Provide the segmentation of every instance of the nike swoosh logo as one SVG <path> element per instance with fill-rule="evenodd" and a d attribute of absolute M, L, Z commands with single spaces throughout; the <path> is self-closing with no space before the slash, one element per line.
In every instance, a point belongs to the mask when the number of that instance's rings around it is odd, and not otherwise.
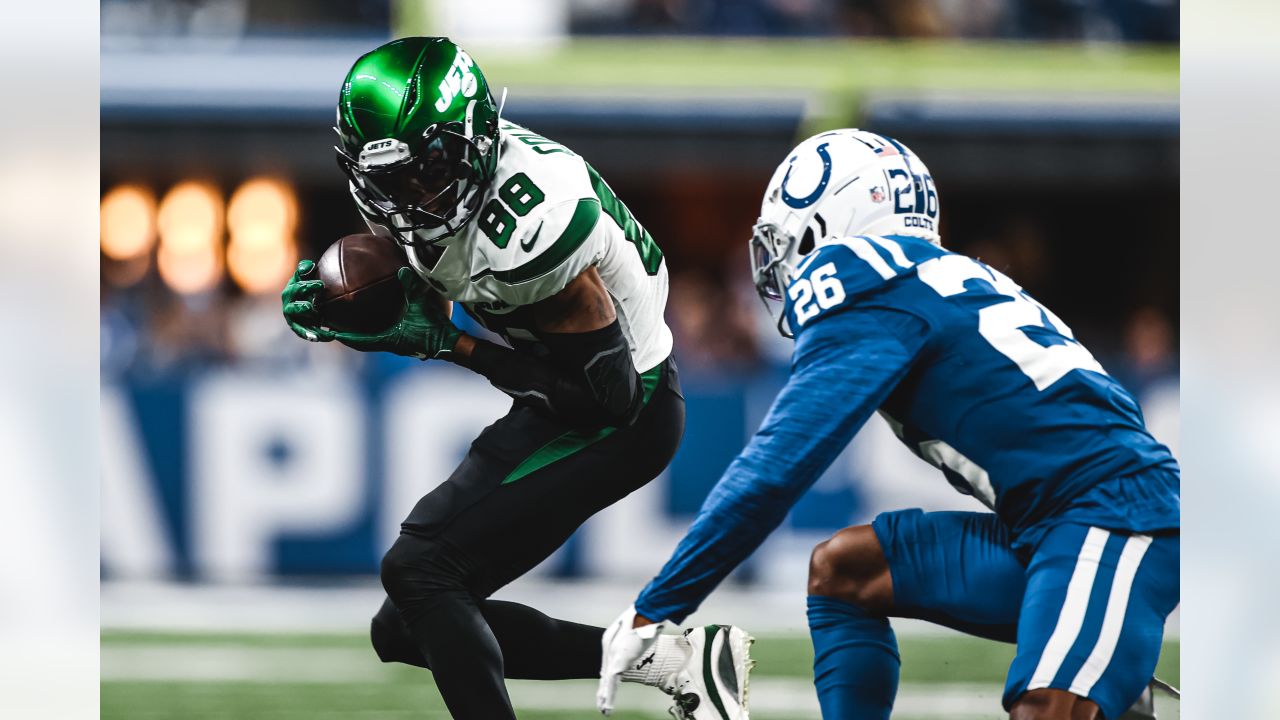
<path fill-rule="evenodd" d="M 528 252 L 533 248 L 540 234 L 543 225 L 540 223 L 537 229 L 533 235 L 529 238 L 527 243 L 524 239 L 520 241 L 520 246 L 523 251 Z"/>

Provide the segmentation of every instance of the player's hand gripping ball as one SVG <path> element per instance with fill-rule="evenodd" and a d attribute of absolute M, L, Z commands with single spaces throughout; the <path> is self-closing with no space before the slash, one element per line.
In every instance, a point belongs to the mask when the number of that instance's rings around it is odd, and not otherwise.
<path fill-rule="evenodd" d="M 323 283 L 315 276 L 315 263 L 308 259 L 300 261 L 295 271 L 282 292 L 282 308 L 284 317 L 291 330 L 301 338 L 314 342 L 332 340 L 332 332 L 322 327 L 319 313 L 315 306 L 316 297 L 323 287 Z"/>
<path fill-rule="evenodd" d="M 432 289 L 411 269 L 403 266 L 403 256 L 393 242 L 376 235 L 347 235 L 327 249 L 319 263 L 303 260 L 282 293 L 283 312 L 291 330 L 304 339 L 323 342 L 337 340 L 360 351 L 385 351 L 424 359 L 441 356 L 452 350 L 461 333 L 449 321 L 450 303 Z"/>

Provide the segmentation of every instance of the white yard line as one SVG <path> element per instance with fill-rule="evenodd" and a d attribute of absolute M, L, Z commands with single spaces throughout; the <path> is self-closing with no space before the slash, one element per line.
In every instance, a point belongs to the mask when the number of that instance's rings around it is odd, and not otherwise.
<path fill-rule="evenodd" d="M 107 645 L 100 651 L 103 681 L 146 681 L 296 683 L 390 682 L 393 676 L 383 665 L 371 660 L 368 652 L 335 648 L 271 648 L 217 645 L 173 644 Z M 907 685 L 900 689 L 895 718 L 921 717 L 942 720 L 958 720 L 992 716 L 999 703 L 999 688 L 982 685 Z M 818 718 L 820 714 L 811 682 L 805 679 L 756 676 L 750 685 L 753 716 L 763 718 Z M 518 707 L 541 710 L 569 710 L 590 708 L 596 685 L 591 681 L 511 681 L 509 685 L 513 703 Z M 621 706 L 663 713 L 669 703 L 663 694 L 648 688 L 625 684 L 620 700 Z"/>
<path fill-rule="evenodd" d="M 114 645 L 106 644 L 101 649 L 101 680 L 106 681 L 140 680 L 157 681 L 224 681 L 270 683 L 298 682 L 303 683 L 376 682 L 386 680 L 390 674 L 369 652 L 331 648 L 279 648 L 226 645 L 170 644 Z"/>

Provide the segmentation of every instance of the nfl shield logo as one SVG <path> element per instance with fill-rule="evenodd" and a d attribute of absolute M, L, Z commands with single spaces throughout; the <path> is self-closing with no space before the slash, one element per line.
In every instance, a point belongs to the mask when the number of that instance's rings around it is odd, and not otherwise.
<path fill-rule="evenodd" d="M 870 198 L 873 202 L 878 203 L 885 202 L 886 196 L 883 187 L 877 186 L 870 189 Z"/>

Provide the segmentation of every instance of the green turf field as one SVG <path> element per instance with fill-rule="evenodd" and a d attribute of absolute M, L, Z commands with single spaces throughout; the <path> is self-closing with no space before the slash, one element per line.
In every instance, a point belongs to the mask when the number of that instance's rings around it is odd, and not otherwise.
<path fill-rule="evenodd" d="M 448 717 L 426 670 L 378 664 L 362 635 L 285 635 L 106 632 L 102 636 L 102 718 L 121 720 L 221 720 L 314 719 L 389 720 Z M 901 637 L 902 681 L 895 717 L 907 720 L 955 720 L 999 717 L 999 694 L 1013 647 L 955 635 Z M 759 638 L 752 652 L 759 663 L 752 677 L 751 703 L 755 719 L 818 717 L 810 682 L 811 649 L 805 636 L 768 636 Z M 512 681 L 510 691 L 521 718 L 575 720 L 600 717 L 593 709 L 594 681 L 542 682 Z M 637 709 L 614 714 L 623 720 L 666 717 L 664 696 L 648 688 L 625 685 L 620 707 Z M 1177 642 L 1167 642 L 1157 673 L 1176 685 L 1180 682 Z M 1159 707 L 1162 719 L 1178 717 L 1176 704 L 1166 700 Z"/>

